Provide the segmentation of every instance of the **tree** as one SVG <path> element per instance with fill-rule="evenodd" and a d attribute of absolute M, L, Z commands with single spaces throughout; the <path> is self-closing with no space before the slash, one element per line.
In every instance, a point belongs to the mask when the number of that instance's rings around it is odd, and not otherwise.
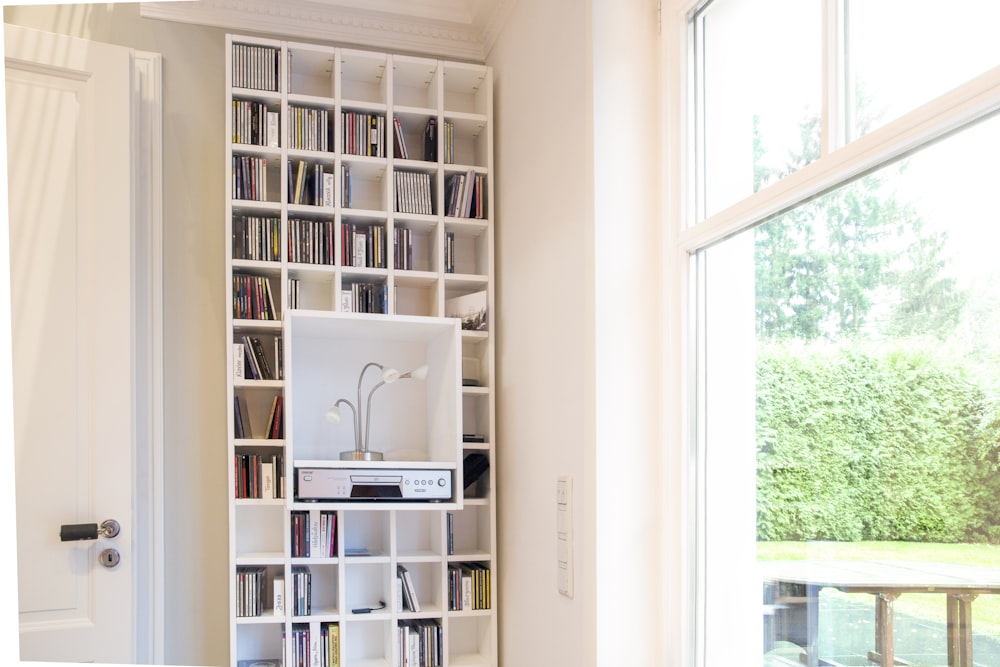
<path fill-rule="evenodd" d="M 933 335 L 943 339 L 955 328 L 966 299 L 953 279 L 943 277 L 946 235 L 930 232 L 912 206 L 902 202 L 888 189 L 886 171 L 870 174 L 758 226 L 755 231 L 756 288 L 756 319 L 758 336 L 766 340 L 793 338 L 806 340 L 850 338 L 874 327 L 882 335 Z M 783 169 L 764 166 L 765 153 L 757 119 L 754 123 L 754 184 L 757 189 L 819 158 L 820 126 L 818 117 L 809 117 L 800 124 L 801 149 L 791 152 Z M 876 295 L 885 295 L 884 302 L 891 304 L 884 322 L 870 322 Z"/>

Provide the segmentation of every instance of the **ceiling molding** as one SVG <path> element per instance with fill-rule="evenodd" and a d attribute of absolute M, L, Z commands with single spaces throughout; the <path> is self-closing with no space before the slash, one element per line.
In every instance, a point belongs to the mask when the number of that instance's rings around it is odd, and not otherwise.
<path fill-rule="evenodd" d="M 386 0 L 359 2 L 352 0 L 193 0 L 178 2 L 140 2 L 140 15 L 145 17 L 281 36 L 290 39 L 305 39 L 400 52 L 407 52 L 483 62 L 497 37 L 516 0 Z"/>

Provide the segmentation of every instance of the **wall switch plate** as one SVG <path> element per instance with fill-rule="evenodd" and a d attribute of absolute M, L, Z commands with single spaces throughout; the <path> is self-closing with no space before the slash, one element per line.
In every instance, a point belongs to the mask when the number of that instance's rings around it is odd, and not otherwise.
<path fill-rule="evenodd" d="M 563 475 L 558 477 L 556 494 L 557 508 L 557 584 L 559 593 L 569 598 L 573 598 L 573 529 L 572 510 L 573 498 L 571 477 Z"/>

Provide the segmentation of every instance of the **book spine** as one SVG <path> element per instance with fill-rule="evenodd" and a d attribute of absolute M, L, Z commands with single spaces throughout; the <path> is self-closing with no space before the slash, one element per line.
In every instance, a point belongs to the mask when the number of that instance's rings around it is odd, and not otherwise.
<path fill-rule="evenodd" d="M 279 617 L 285 614 L 284 607 L 284 577 L 275 577 L 273 580 L 273 593 L 272 602 L 273 612 L 276 617 Z"/>

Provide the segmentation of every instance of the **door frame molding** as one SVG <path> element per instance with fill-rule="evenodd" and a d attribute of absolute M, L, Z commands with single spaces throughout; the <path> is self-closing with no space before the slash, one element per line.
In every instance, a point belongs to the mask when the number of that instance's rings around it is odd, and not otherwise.
<path fill-rule="evenodd" d="M 132 160 L 133 164 L 133 309 L 135 329 L 135 453 L 132 479 L 134 508 L 136 619 L 133 653 L 137 662 L 162 665 L 164 658 L 164 567 L 163 372 L 162 119 L 162 54 L 133 50 Z"/>

